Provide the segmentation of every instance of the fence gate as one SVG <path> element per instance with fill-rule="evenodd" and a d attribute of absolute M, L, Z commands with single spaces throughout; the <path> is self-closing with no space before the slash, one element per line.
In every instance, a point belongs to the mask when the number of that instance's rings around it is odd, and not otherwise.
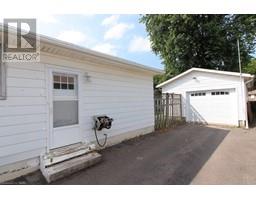
<path fill-rule="evenodd" d="M 154 104 L 155 110 L 155 128 L 156 130 L 161 129 L 163 129 L 171 127 L 175 122 L 183 120 L 182 119 L 182 102 L 181 95 L 172 93 L 171 94 L 167 93 L 165 93 L 160 96 L 156 96 L 154 99 L 155 106 Z"/>

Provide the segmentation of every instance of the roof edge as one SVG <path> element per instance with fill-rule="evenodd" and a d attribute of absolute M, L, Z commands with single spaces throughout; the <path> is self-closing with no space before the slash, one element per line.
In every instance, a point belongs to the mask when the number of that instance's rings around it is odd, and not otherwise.
<path fill-rule="evenodd" d="M 167 84 L 172 82 L 187 74 L 191 73 L 193 71 L 205 72 L 219 74 L 233 76 L 240 76 L 240 73 L 239 72 L 235 72 L 225 71 L 209 69 L 199 68 L 192 68 L 188 70 L 168 80 L 164 82 L 157 85 L 156 88 L 160 88 Z M 254 78 L 254 75 L 253 75 L 246 73 L 242 73 L 242 77 L 250 78 Z"/>
<path fill-rule="evenodd" d="M 42 42 L 49 43 L 53 45 L 61 47 L 70 49 L 71 50 L 79 51 L 79 52 L 94 56 L 105 59 L 122 64 L 129 65 L 131 65 L 139 69 L 149 71 L 155 74 L 161 74 L 164 72 L 163 70 L 148 66 L 137 63 L 133 61 L 110 55 L 96 51 L 83 47 L 78 45 L 60 40 L 46 36 L 42 35 L 40 35 L 40 41 Z"/>
<path fill-rule="evenodd" d="M 134 67 L 136 69 L 147 71 L 152 73 L 155 75 L 164 73 L 164 71 L 160 69 L 154 67 L 148 66 L 132 61 L 118 57 L 110 55 L 96 51 L 68 42 L 64 41 L 51 37 L 40 34 L 37 34 L 39 38 L 40 42 L 47 43 L 60 47 L 69 49 L 74 51 L 78 51 L 82 53 L 97 57 L 111 61 L 122 64 L 126 65 L 130 65 Z M 0 33 L 1 33 L 3 28 L 3 24 L 1 22 L 0 24 Z M 15 30 L 14 26 L 13 28 L 12 26 L 11 29 Z"/>

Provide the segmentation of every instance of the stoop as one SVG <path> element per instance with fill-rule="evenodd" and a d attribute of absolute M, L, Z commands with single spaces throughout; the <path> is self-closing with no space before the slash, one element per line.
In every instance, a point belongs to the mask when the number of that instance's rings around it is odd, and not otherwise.
<path fill-rule="evenodd" d="M 92 153 L 87 154 L 59 163 L 46 168 L 42 172 L 48 183 L 52 182 L 65 177 L 76 172 L 91 166 L 97 163 L 101 160 L 101 156 L 100 154 L 96 152 L 92 152 Z"/>
<path fill-rule="evenodd" d="M 76 172 L 89 167 L 101 161 L 102 156 L 98 153 L 94 151 L 91 147 L 86 148 L 83 146 L 71 146 L 68 148 L 66 147 L 62 149 L 56 150 L 49 155 L 42 156 L 41 160 L 41 164 L 40 168 L 43 175 L 47 181 L 49 183 L 65 177 Z"/>

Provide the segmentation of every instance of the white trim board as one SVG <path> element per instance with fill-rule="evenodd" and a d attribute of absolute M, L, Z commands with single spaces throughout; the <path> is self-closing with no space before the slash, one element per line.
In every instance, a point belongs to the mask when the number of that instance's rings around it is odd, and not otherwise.
<path fill-rule="evenodd" d="M 192 68 L 188 70 L 168 80 L 156 86 L 156 88 L 161 88 L 167 84 L 172 82 L 190 73 L 194 71 L 201 72 L 212 73 L 224 75 L 233 76 L 238 76 L 239 78 L 240 74 L 241 73 L 236 72 L 222 71 L 218 70 L 214 70 L 199 68 Z M 242 77 L 246 78 L 250 78 L 250 79 L 254 78 L 254 76 L 249 74 L 243 73 L 242 72 Z"/>

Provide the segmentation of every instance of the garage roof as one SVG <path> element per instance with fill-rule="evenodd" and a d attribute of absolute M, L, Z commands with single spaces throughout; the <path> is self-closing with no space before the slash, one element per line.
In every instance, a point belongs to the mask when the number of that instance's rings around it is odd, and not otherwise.
<path fill-rule="evenodd" d="M 236 72 L 222 71 L 218 70 L 214 70 L 199 68 L 192 68 L 188 70 L 168 80 L 156 86 L 156 88 L 160 88 L 167 84 L 172 82 L 190 73 L 194 71 L 210 73 L 212 73 L 224 75 L 233 76 L 238 76 L 239 78 L 240 74 L 241 73 Z M 244 73 L 242 73 L 242 77 L 250 79 L 254 78 L 254 76 L 250 74 Z"/>
<path fill-rule="evenodd" d="M 114 63 L 116 65 L 112 65 L 114 66 L 117 65 L 122 66 L 128 69 L 133 69 L 151 73 L 154 75 L 164 73 L 164 71 L 160 69 L 157 69 L 157 68 L 144 65 L 138 63 L 114 56 L 113 56 L 99 52 L 77 45 L 67 42 L 50 37 L 44 35 L 38 34 L 37 33 L 37 38 L 40 38 L 40 44 L 41 52 L 44 45 L 48 45 L 46 49 L 50 51 L 50 53 L 54 52 L 59 52 L 59 50 L 67 50 L 81 55 L 81 57 L 101 60 L 104 62 Z M 17 28 L 12 27 L 8 27 L 9 33 L 12 31 L 15 35 L 16 34 L 16 30 Z M 0 23 L 0 44 L 1 42 L 3 24 Z M 36 33 L 32 33 L 30 34 L 34 34 Z M 58 51 L 55 49 L 59 49 Z"/>

